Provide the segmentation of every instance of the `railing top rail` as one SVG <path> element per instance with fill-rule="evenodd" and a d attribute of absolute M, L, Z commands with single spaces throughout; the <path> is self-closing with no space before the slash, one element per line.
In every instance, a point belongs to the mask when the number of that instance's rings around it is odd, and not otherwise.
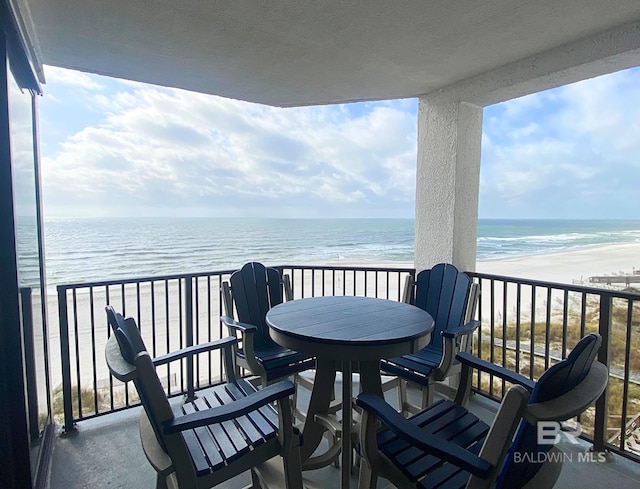
<path fill-rule="evenodd" d="M 175 280 L 190 277 L 200 277 L 218 275 L 225 275 L 233 273 L 235 269 L 230 270 L 225 270 L 205 272 L 199 272 L 176 274 L 152 276 L 129 278 L 125 277 L 102 281 L 81 282 L 68 284 L 60 284 L 56 286 L 58 290 L 104 286 L 119 285 L 135 283 L 152 282 L 168 280 Z"/>
<path fill-rule="evenodd" d="M 567 290 L 571 292 L 575 292 L 600 295 L 610 295 L 619 298 L 631 300 L 640 301 L 640 293 L 622 291 L 570 284 L 529 279 L 510 276 L 496 275 L 484 273 L 467 271 L 465 273 L 472 277 L 508 282 L 560 290 Z"/>
<path fill-rule="evenodd" d="M 311 264 L 307 265 L 301 265 L 281 265 L 274 267 L 281 269 L 307 269 L 331 271 L 335 270 L 342 271 L 353 271 L 392 272 L 405 272 L 410 273 L 415 271 L 415 267 L 386 267 L 370 266 L 346 265 L 342 266 L 326 265 L 315 265 Z"/>
<path fill-rule="evenodd" d="M 618 297 L 633 300 L 640 300 L 640 293 L 629 292 L 572 284 L 567 284 L 508 276 L 466 271 L 468 275 L 472 277 L 543 287 L 554 289 L 568 290 L 574 292 L 593 294 L 609 294 Z M 176 280 L 189 277 L 203 277 L 217 275 L 229 275 L 237 269 L 226 269 L 213 271 L 138 277 L 126 277 L 100 281 L 81 282 L 57 285 L 57 291 L 81 288 L 121 285 L 170 280 Z M 415 273 L 416 269 L 412 267 L 384 267 L 347 265 L 343 266 L 323 265 L 296 265 L 286 264 L 274 266 L 279 269 L 305 269 L 331 271 L 348 271 L 383 272 L 394 272 Z"/>
<path fill-rule="evenodd" d="M 201 277 L 217 275 L 228 275 L 236 271 L 236 269 L 229 269 L 204 272 L 198 272 L 175 274 L 129 278 L 125 277 L 102 281 L 79 282 L 75 283 L 57 285 L 57 291 L 79 288 L 84 288 L 106 286 L 152 282 L 168 280 L 176 280 L 189 277 Z M 392 272 L 405 272 L 410 273 L 415 271 L 415 268 L 403 267 L 347 266 L 296 265 L 278 265 L 273 268 L 282 269 L 300 269 L 331 270 L 350 271 L 354 270 L 363 271 Z"/>

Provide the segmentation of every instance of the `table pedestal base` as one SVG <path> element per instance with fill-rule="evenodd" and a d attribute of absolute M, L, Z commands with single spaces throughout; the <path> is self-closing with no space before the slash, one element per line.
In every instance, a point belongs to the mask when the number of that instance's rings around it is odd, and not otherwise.
<path fill-rule="evenodd" d="M 303 461 L 303 470 L 311 470 L 326 466 L 333 462 L 337 454 L 341 453 L 340 459 L 342 467 L 342 488 L 348 487 L 353 459 L 353 451 L 352 437 L 353 419 L 352 400 L 353 396 L 352 375 L 355 371 L 360 373 L 360 385 L 362 392 L 368 392 L 376 394 L 382 397 L 382 389 L 379 371 L 379 361 L 343 362 L 318 359 L 315 379 L 303 432 L 304 443 L 301 449 L 301 457 Z M 335 432 L 335 418 L 328 414 L 337 371 L 342 371 L 342 418 L 340 424 L 340 433 Z M 340 435 L 340 441 L 320 455 L 312 456 L 322 439 L 324 432 L 328 429 Z"/>

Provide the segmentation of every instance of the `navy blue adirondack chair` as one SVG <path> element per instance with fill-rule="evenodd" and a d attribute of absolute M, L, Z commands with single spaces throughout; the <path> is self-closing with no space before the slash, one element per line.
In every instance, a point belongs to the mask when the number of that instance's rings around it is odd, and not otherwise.
<path fill-rule="evenodd" d="M 468 353 L 460 353 L 458 357 L 463 366 L 461 380 L 455 400 L 440 400 L 409 419 L 405 418 L 379 397 L 363 393 L 355 401 L 363 410 L 360 438 L 363 457 L 360 475 L 360 489 L 375 488 L 378 475 L 388 479 L 398 487 L 457 489 L 468 487 L 512 489 L 553 487 L 561 469 L 563 459 L 557 446 L 551 443 L 538 444 L 538 422 L 560 422 L 579 415 L 603 393 L 608 383 L 608 368 L 595 360 L 601 341 L 600 335 L 593 333 L 584 337 L 564 360 L 552 366 L 535 382 L 516 373 L 477 358 Z M 490 427 L 463 407 L 470 392 L 474 368 L 512 383 Z M 379 429 L 378 419 L 383 422 L 383 430 Z"/>
<path fill-rule="evenodd" d="M 470 336 L 479 325 L 478 321 L 472 320 L 477 302 L 478 288 L 465 273 L 459 272 L 454 265 L 441 263 L 430 269 L 421 271 L 413 282 L 408 281 L 405 287 L 404 302 L 410 303 L 425 310 L 434 318 L 435 326 L 429 345 L 416 353 L 381 361 L 381 369 L 384 374 L 396 376 L 399 395 L 400 412 L 414 413 L 432 403 L 433 395 L 432 384 L 445 380 L 449 376 L 459 373 L 460 369 L 455 355 L 461 351 L 467 351 L 470 346 Z M 420 386 L 422 393 L 422 401 L 420 406 L 409 403 L 407 396 L 407 382 Z M 386 383 L 385 390 L 392 387 L 391 383 Z"/>
<path fill-rule="evenodd" d="M 281 277 L 280 272 L 273 268 L 266 268 L 261 263 L 251 262 L 232 274 L 229 281 L 222 284 L 224 315 L 220 318 L 234 337 L 241 337 L 241 347 L 235 347 L 236 364 L 261 378 L 261 385 L 265 386 L 275 381 L 315 367 L 315 358 L 280 346 L 271 339 L 265 317 L 270 308 L 283 302 L 283 293 L 287 301 L 293 298 L 288 276 Z M 234 319 L 234 304 L 237 319 Z"/>
<path fill-rule="evenodd" d="M 151 359 L 144 345 L 137 326 L 132 318 L 125 319 L 111 307 L 106 306 L 107 317 L 113 332 L 106 345 L 105 354 L 108 366 L 113 376 L 124 382 L 133 381 L 143 406 L 140 419 L 140 434 L 143 451 L 157 473 L 156 489 L 183 488 L 200 489 L 211 488 L 250 469 L 255 487 L 263 487 L 267 480 L 275 487 L 302 488 L 302 478 L 299 450 L 301 437 L 294 425 L 289 401 L 295 387 L 288 381 L 283 381 L 258 391 L 247 380 L 235 377 L 232 348 L 237 341 L 231 337 L 193 346 Z M 195 400 L 179 405 L 171 405 L 156 373 L 156 367 L 191 356 L 220 349 L 224 360 L 223 383 L 199 393 Z M 278 410 L 272 405 L 277 402 Z"/>

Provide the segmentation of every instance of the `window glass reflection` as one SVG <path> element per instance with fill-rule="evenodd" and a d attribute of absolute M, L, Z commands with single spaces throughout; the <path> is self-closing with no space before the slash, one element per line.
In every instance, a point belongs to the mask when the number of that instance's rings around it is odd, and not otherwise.
<path fill-rule="evenodd" d="M 33 117 L 33 97 L 31 93 L 20 89 L 7 66 L 8 80 L 9 125 L 10 133 L 16 243 L 18 278 L 20 296 L 25 373 L 26 399 L 31 441 L 36 451 L 39 434 L 50 419 L 47 400 L 46 363 L 47 352 L 45 335 L 40 268 L 42 264 L 38 239 L 38 211 L 36 196 L 36 178 L 34 152 Z"/>

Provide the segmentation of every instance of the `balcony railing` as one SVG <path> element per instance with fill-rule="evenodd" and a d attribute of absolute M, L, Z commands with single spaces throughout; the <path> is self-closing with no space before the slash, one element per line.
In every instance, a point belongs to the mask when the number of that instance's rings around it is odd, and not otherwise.
<path fill-rule="evenodd" d="M 126 385 L 114 384 L 104 361 L 104 347 L 110 334 L 104 308 L 109 303 L 125 315 L 134 317 L 141 329 L 141 334 L 152 356 L 158 356 L 183 347 L 228 336 L 219 320 L 222 313 L 221 284 L 230 277 L 232 270 L 64 285 L 57 286 L 60 338 L 60 386 L 57 390 L 63 400 L 62 413 L 58 413 L 58 420 L 63 422 L 65 431 L 73 430 L 75 422 L 127 408 L 138 404 L 138 399 Z M 329 295 L 363 295 L 397 300 L 401 299 L 402 286 L 407 276 L 414 273 L 413 269 L 355 267 L 320 267 L 284 266 L 279 269 L 290 276 L 295 298 Z M 185 360 L 181 364 L 162 367 L 159 374 L 169 395 L 191 395 L 193 391 L 219 382 L 223 360 L 216 354 L 198 355 L 193 363 Z"/>
<path fill-rule="evenodd" d="M 602 334 L 603 342 L 599 360 L 609 366 L 611 378 L 608 390 L 598 402 L 578 420 L 584 437 L 592 441 L 596 450 L 611 450 L 640 462 L 640 452 L 634 450 L 633 423 L 640 410 L 640 360 L 630 354 L 640 350 L 640 294 L 474 273 L 469 274 L 480 284 L 481 296 L 476 315 L 482 323 L 474 342 L 474 354 L 535 379 L 548 367 L 565 356 L 584 334 L 593 331 Z M 224 271 L 57 286 L 60 335 L 59 376 L 64 407 L 59 415 L 66 431 L 73 430 L 75 422 L 138 405 L 135 391 L 112 381 L 103 358 L 105 342 L 110 335 L 103 306 L 110 304 L 123 313 L 136 319 L 148 349 L 154 357 L 185 346 L 226 336 L 218 318 L 222 313 L 220 287 L 233 271 Z M 277 267 L 290 276 L 295 298 L 329 295 L 357 295 L 400 300 L 406 277 L 415 275 L 415 269 L 404 268 L 295 266 Z M 219 382 L 222 363 L 218 355 L 202 354 L 192 363 L 184 361 L 178 366 L 164 366 L 159 373 L 169 395 L 182 395 Z M 475 387 L 480 394 L 496 399 L 501 397 L 507 386 L 487 376 L 478 376 Z"/>
<path fill-rule="evenodd" d="M 481 296 L 477 313 L 481 326 L 474 343 L 474 354 L 534 379 L 551 365 L 566 356 L 568 351 L 588 332 L 598 332 L 603 340 L 598 359 L 610 368 L 609 387 L 597 403 L 578 419 L 583 437 L 594 442 L 594 451 L 611 450 L 640 462 L 640 451 L 635 446 L 634 424 L 640 412 L 640 361 L 631 355 L 640 349 L 640 295 L 636 293 L 475 273 L 468 273 L 480 284 Z M 499 400 L 505 390 L 505 385 L 487 376 L 478 376 L 475 387 L 483 394 Z"/>

